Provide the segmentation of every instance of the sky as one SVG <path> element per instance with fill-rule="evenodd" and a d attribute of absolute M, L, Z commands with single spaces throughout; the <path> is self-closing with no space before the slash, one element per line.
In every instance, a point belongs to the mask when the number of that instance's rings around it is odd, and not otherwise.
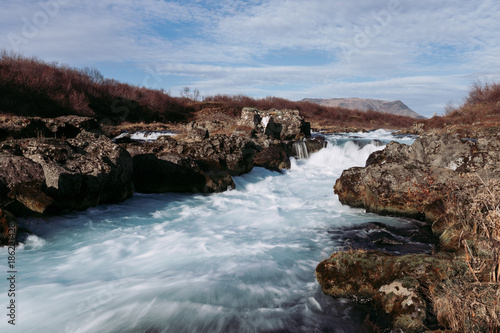
<path fill-rule="evenodd" d="M 462 102 L 473 83 L 478 81 L 488 83 L 500 81 L 500 2 L 496 0 L 307 0 L 185 0 L 181 1 L 153 0 L 18 0 L 4 2 L 0 11 L 0 49 L 43 60 L 80 68 L 95 67 L 106 77 L 135 85 L 164 90 L 177 96 L 185 86 L 199 90 L 201 96 L 220 94 L 240 94 L 256 97 L 276 96 L 290 99 L 355 97 L 402 101 L 415 111 L 425 116 L 443 113 L 445 105 L 458 105 Z"/>

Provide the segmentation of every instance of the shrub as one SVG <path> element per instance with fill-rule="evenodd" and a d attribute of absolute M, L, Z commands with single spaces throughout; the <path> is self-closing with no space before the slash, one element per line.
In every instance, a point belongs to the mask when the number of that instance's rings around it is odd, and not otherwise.
<path fill-rule="evenodd" d="M 69 115 L 94 116 L 98 118 L 107 118 L 117 122 L 125 120 L 150 122 L 154 121 L 171 122 L 178 122 L 187 121 L 191 116 L 194 110 L 190 105 L 191 101 L 184 98 L 174 98 L 163 91 L 134 86 L 103 78 L 97 69 L 93 68 L 76 69 L 65 66 L 58 66 L 57 63 L 47 64 L 35 58 L 26 58 L 13 53 L 4 52 L 0 53 L 0 113 L 27 116 L 56 117 L 63 115 Z"/>
<path fill-rule="evenodd" d="M 0 113 L 27 116 L 56 117 L 63 115 L 78 115 L 109 119 L 117 123 L 124 121 L 133 122 L 186 122 L 192 119 L 194 113 L 206 107 L 213 108 L 231 117 L 240 117 L 242 107 L 254 107 L 262 110 L 275 109 L 297 109 L 308 120 L 317 122 L 319 126 L 328 125 L 368 128 L 402 128 L 410 126 L 415 122 L 413 118 L 398 116 L 371 111 L 366 112 L 335 107 L 325 107 L 315 103 L 302 101 L 292 101 L 278 97 L 269 97 L 257 99 L 242 95 L 217 95 L 205 97 L 202 102 L 197 102 L 200 92 L 185 86 L 181 97 L 173 97 L 162 90 L 149 89 L 122 83 L 112 79 L 107 79 L 95 68 L 78 69 L 53 63 L 49 64 L 34 58 L 28 58 L 3 51 L 0 55 Z"/>
<path fill-rule="evenodd" d="M 283 98 L 275 97 L 268 97 L 260 99 L 256 99 L 242 95 L 229 96 L 231 95 L 216 95 L 203 98 L 205 102 L 220 103 L 220 111 L 226 113 L 236 116 L 240 116 L 242 107 L 254 107 L 262 110 L 266 110 L 274 108 L 279 109 L 289 109 L 298 110 L 307 120 L 312 121 L 324 126 L 338 126 L 368 128 L 391 128 L 395 129 L 409 127 L 415 122 L 414 118 L 399 116 L 372 111 L 368 111 L 352 110 L 339 107 L 326 107 L 315 103 L 304 101 L 291 101 Z"/>
<path fill-rule="evenodd" d="M 462 105 L 458 107 L 447 106 L 445 116 L 441 117 L 436 116 L 428 120 L 423 121 L 426 129 L 437 128 L 443 128 L 447 125 L 464 126 L 469 126 L 473 124 L 476 127 L 496 127 L 500 126 L 500 84 L 496 83 L 485 83 L 475 82 L 472 86 L 468 96 Z"/>

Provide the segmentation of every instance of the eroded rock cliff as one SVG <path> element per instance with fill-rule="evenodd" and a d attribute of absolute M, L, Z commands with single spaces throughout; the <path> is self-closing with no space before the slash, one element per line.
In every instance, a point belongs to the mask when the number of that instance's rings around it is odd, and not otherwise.
<path fill-rule="evenodd" d="M 429 328 L 481 332 L 489 330 L 494 331 L 500 327 L 498 298 L 500 273 L 500 133 L 494 129 L 480 131 L 473 137 L 464 138 L 456 134 L 443 133 L 423 134 L 410 146 L 392 142 L 384 150 L 373 153 L 368 159 L 365 167 L 358 167 L 345 170 L 336 182 L 334 189 L 341 202 L 356 207 L 362 207 L 374 213 L 413 217 L 428 221 L 439 240 L 439 252 L 435 254 L 392 256 L 382 252 L 357 250 L 340 251 L 318 265 L 316 275 L 325 293 L 337 297 L 344 297 L 371 302 L 373 308 L 378 311 L 369 321 L 379 330 L 401 329 L 405 332 L 422 332 Z M 385 323 L 377 323 L 377 316 L 387 317 Z"/>

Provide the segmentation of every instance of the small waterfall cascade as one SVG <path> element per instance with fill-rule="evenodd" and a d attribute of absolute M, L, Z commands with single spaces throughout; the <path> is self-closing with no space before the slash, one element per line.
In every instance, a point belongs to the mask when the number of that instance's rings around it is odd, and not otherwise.
<path fill-rule="evenodd" d="M 294 155 L 300 159 L 308 159 L 309 157 L 309 155 L 306 143 L 305 141 L 296 141 L 298 142 L 294 142 L 292 146 L 292 151 Z"/>

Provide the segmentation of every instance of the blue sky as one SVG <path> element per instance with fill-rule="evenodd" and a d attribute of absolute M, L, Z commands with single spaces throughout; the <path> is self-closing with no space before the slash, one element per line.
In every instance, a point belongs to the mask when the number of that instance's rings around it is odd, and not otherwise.
<path fill-rule="evenodd" d="M 18 0 L 3 3 L 0 15 L 0 48 L 15 51 L 27 56 L 35 56 L 43 60 L 78 67 L 97 67 L 104 76 L 137 85 L 164 89 L 177 96 L 184 86 L 198 88 L 202 96 L 216 94 L 243 94 L 256 97 L 276 96 L 296 100 L 308 97 L 319 98 L 352 97 L 401 100 L 418 113 L 428 116 L 442 113 L 446 103 L 460 103 L 474 81 L 500 82 L 500 2 L 493 0 L 466 1 L 462 0 L 376 0 L 372 1 L 334 0 L 236 0 L 230 1 L 194 0 L 176 1 L 154 0 L 80 0 Z"/>

